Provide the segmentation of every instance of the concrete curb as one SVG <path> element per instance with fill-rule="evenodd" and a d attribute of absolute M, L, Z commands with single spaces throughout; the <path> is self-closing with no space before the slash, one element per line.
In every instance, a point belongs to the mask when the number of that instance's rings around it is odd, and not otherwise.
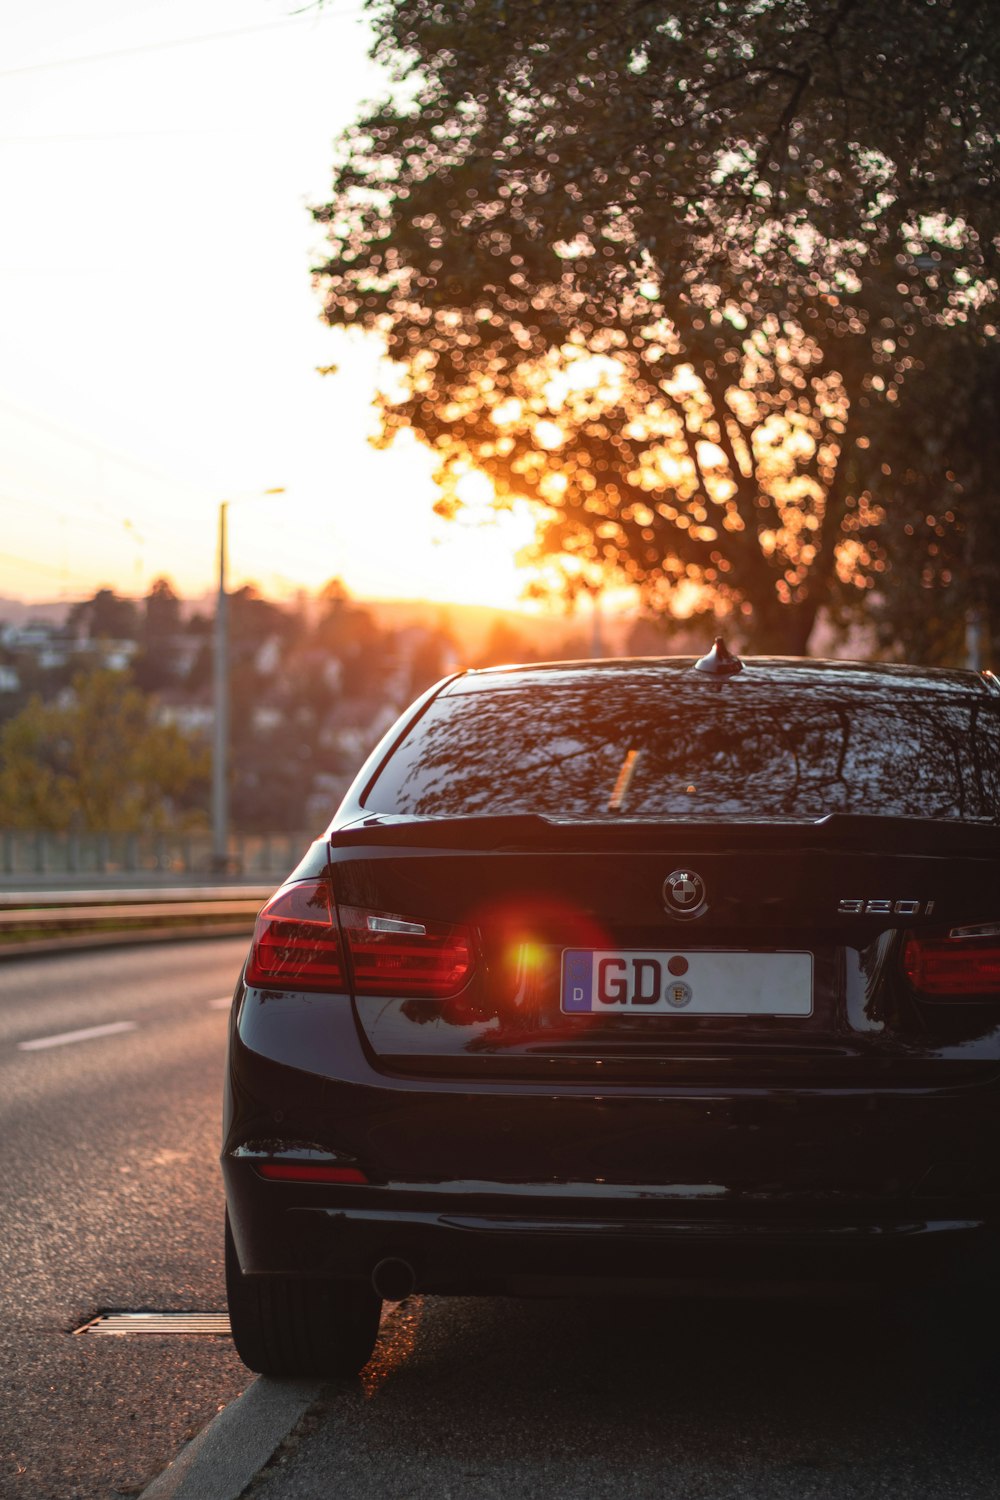
<path fill-rule="evenodd" d="M 237 1500 L 320 1395 L 325 1385 L 322 1381 L 257 1377 L 242 1395 L 225 1407 L 179 1454 L 171 1464 L 143 1490 L 140 1500 Z"/>

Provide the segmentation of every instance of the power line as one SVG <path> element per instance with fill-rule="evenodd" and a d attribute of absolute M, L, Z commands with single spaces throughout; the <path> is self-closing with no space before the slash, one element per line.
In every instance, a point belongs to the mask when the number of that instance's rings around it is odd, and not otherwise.
<path fill-rule="evenodd" d="M 151 477 L 161 485 L 179 490 L 193 488 L 189 481 L 176 480 L 134 458 L 106 447 L 39 414 L 27 410 L 0 394 L 0 405 L 67 441 L 77 444 L 92 453 L 99 467 L 107 461 L 126 466 Z M 169 542 L 177 542 L 177 527 L 144 513 L 140 522 L 142 534 L 128 515 L 91 496 L 79 495 L 62 502 L 48 501 L 48 508 L 61 520 L 70 521 L 73 511 L 82 507 L 99 516 L 108 524 L 116 528 L 121 527 L 131 533 L 131 539 L 145 546 L 150 531 Z M 46 501 L 28 503 L 46 505 Z M 18 504 L 7 496 L 8 503 Z M 134 512 L 134 503 L 127 507 Z"/>
<path fill-rule="evenodd" d="M 0 494 L 0 499 L 12 506 L 21 506 L 28 503 L 33 511 L 40 509 L 46 511 L 57 519 L 60 525 L 66 525 L 76 527 L 88 527 L 92 524 L 88 519 L 82 516 L 76 516 L 72 514 L 73 507 L 64 503 L 60 504 L 48 499 L 40 499 L 33 497 L 29 501 L 17 500 L 8 495 Z"/>
<path fill-rule="evenodd" d="M 272 126 L 250 123 L 218 127 L 179 129 L 170 128 L 147 130 L 27 135 L 0 136 L 0 145 L 87 143 L 136 139 L 181 138 L 231 135 L 238 134 L 241 138 L 250 134 L 263 134 L 272 137 L 275 132 Z"/>
<path fill-rule="evenodd" d="M 94 523 L 92 517 L 96 516 L 108 526 L 124 530 L 131 542 L 141 548 L 147 545 L 146 537 L 129 516 L 115 514 L 100 502 L 90 497 L 79 497 L 69 501 L 54 500 L 49 497 L 42 499 L 33 497 L 29 500 L 17 500 L 8 494 L 0 493 L 0 499 L 10 506 L 19 507 L 28 504 L 33 512 L 40 509 L 52 515 L 61 526 L 92 528 Z M 93 515 L 90 519 L 75 513 L 81 508 L 89 509 Z M 153 521 L 152 529 L 161 529 L 164 535 L 175 535 Z M 149 524 L 145 519 L 141 524 L 146 528 Z"/>
<path fill-rule="evenodd" d="M 46 508 L 59 519 L 73 524 L 73 512 L 82 507 L 97 515 L 107 524 L 130 531 L 134 540 L 142 533 L 151 533 L 176 544 L 178 530 L 169 523 L 143 511 L 136 525 L 126 514 L 91 496 L 80 495 L 62 502 L 49 499 L 29 502 Z M 190 481 L 176 480 L 138 460 L 116 451 L 17 404 L 1 393 L 0 404 L 24 419 L 90 451 L 99 463 L 106 461 L 124 465 L 146 474 L 168 487 L 191 489 Z M 273 571 L 274 562 L 293 569 L 300 567 L 302 559 L 268 541 L 262 544 L 258 537 L 250 539 L 243 537 L 237 543 L 237 564 L 244 573 Z M 204 503 L 214 507 L 217 501 L 207 498 Z M 239 562 L 249 554 L 249 566 Z M 266 561 L 261 552 L 261 545 L 266 545 Z M 1 497 L 15 504 L 11 497 Z M 203 492 L 204 486 L 199 485 L 196 489 Z"/>
<path fill-rule="evenodd" d="M 156 468 L 119 450 L 115 450 L 16 403 L 0 392 L 0 405 L 24 419 L 90 451 L 99 457 L 143 473 L 165 486 L 180 489 L 198 488 L 190 480 L 175 478 Z"/>
<path fill-rule="evenodd" d="M 301 13 L 274 21 L 262 22 L 228 30 L 170 39 L 97 53 L 80 55 L 0 70 L 0 77 L 10 77 L 54 69 L 58 69 L 132 57 L 140 54 L 222 41 L 233 37 L 297 25 L 305 19 L 327 18 L 344 19 L 358 18 L 365 13 L 361 7 L 343 11 L 328 10 L 323 7 L 312 15 Z"/>
<path fill-rule="evenodd" d="M 34 571 L 53 575 L 63 580 L 72 578 L 90 585 L 91 581 L 90 577 L 64 568 L 49 566 L 6 552 L 0 552 L 0 559 L 26 567 Z"/>

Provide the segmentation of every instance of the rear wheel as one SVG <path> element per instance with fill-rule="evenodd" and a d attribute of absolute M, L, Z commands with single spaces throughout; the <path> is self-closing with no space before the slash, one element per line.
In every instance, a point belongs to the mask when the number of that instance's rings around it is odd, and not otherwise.
<path fill-rule="evenodd" d="M 364 1282 L 329 1280 L 288 1276 L 247 1276 L 241 1271 L 227 1214 L 225 1233 L 226 1284 L 233 1340 L 239 1356 L 250 1369 L 272 1377 L 307 1376 L 337 1377 L 355 1374 L 365 1365 L 373 1350 L 378 1331 L 381 1300 Z"/>

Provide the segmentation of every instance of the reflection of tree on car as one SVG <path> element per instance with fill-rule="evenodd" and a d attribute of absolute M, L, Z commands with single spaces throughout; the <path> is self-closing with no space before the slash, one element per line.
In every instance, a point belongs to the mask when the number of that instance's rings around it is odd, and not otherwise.
<path fill-rule="evenodd" d="M 417 816 L 539 812 L 559 817 L 604 818 L 625 756 L 636 755 L 622 812 L 631 817 L 751 816 L 762 807 L 793 818 L 878 810 L 911 816 L 988 818 L 998 791 L 995 757 L 997 728 L 973 700 L 944 702 L 894 693 L 890 674 L 880 688 L 867 688 L 848 711 L 846 693 L 849 671 L 830 684 L 819 667 L 805 686 L 798 676 L 793 692 L 756 694 L 751 680 L 727 689 L 729 702 L 708 698 L 718 689 L 678 676 L 637 708 L 643 669 L 637 665 L 618 682 L 560 681 L 557 668 L 544 692 L 519 686 L 478 698 L 474 691 L 436 700 L 404 744 L 373 796 Z"/>

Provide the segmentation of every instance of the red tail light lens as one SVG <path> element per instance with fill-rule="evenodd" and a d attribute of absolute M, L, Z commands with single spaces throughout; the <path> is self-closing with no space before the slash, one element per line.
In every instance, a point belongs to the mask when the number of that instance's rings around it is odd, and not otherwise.
<path fill-rule="evenodd" d="M 258 917 L 246 973 L 246 984 L 264 988 L 338 990 L 344 987 L 345 975 L 337 929 L 331 910 L 329 888 L 324 880 L 300 882 L 282 889 L 267 902 Z"/>
<path fill-rule="evenodd" d="M 465 928 L 344 906 L 338 912 L 352 970 L 354 993 L 449 998 L 459 993 L 469 981 L 475 964 L 471 936 Z M 258 917 L 246 973 L 246 984 L 264 988 L 344 991 L 348 986 L 347 973 L 327 882 L 319 880 L 289 885 L 270 899 Z"/>
<path fill-rule="evenodd" d="M 474 960 L 471 936 L 467 929 L 447 924 L 427 922 L 349 907 L 340 908 L 341 923 L 353 973 L 355 993 L 442 998 L 454 996 L 466 986 L 473 972 Z"/>
<path fill-rule="evenodd" d="M 281 1181 L 356 1184 L 368 1184 L 368 1178 L 359 1168 L 304 1162 L 262 1162 L 257 1167 L 258 1173 L 267 1180 Z"/>
<path fill-rule="evenodd" d="M 977 927 L 955 928 L 948 935 L 930 938 L 910 936 L 905 946 L 903 963 L 908 980 L 919 992 L 932 996 L 990 995 L 1000 998 L 1000 924 L 985 924 Z"/>

